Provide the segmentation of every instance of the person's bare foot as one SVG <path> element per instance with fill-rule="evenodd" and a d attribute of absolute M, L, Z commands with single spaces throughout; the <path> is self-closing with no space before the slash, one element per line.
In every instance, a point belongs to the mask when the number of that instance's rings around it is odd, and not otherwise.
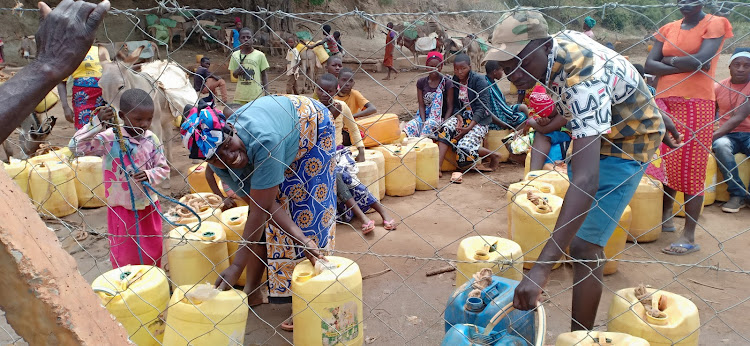
<path fill-rule="evenodd" d="M 443 173 L 440 169 L 439 174 L 439 178 L 442 178 L 443 174 Z"/>
<path fill-rule="evenodd" d="M 391 78 L 387 76 L 388 77 L 386 77 L 381 80 L 386 81 L 391 79 Z"/>

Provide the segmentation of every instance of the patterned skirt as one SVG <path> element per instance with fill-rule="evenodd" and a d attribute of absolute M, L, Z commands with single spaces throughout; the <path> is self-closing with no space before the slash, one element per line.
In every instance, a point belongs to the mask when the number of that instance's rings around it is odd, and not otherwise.
<path fill-rule="evenodd" d="M 86 124 L 90 122 L 91 118 L 94 114 L 94 110 L 98 107 L 104 105 L 104 101 L 102 95 L 102 90 L 98 85 L 99 78 L 91 77 L 87 77 L 85 78 L 76 78 L 72 87 L 72 103 L 74 115 L 75 116 L 74 123 L 75 127 L 77 130 L 81 128 Z"/>
<path fill-rule="evenodd" d="M 459 140 L 455 138 L 458 134 L 456 130 L 459 126 L 457 117 L 451 117 L 443 123 L 438 136 L 438 140 L 449 145 L 457 154 L 457 165 L 461 168 L 469 165 L 480 159 L 478 151 L 482 146 L 484 139 L 488 132 L 488 127 L 483 125 L 476 124 L 472 129 Z M 468 127 L 471 122 L 470 114 L 464 113 L 463 122 L 462 127 Z"/>
<path fill-rule="evenodd" d="M 709 155 L 711 151 L 713 129 L 712 125 L 715 115 L 715 102 L 702 99 L 687 99 L 680 97 L 669 97 L 656 99 L 658 106 L 665 112 L 671 115 L 677 129 L 684 137 L 684 145 L 675 150 L 671 150 L 665 145 L 661 146 L 660 151 L 663 157 L 662 167 L 666 175 L 664 183 L 671 188 L 689 195 L 703 195 L 705 188 L 706 169 Z"/>
<path fill-rule="evenodd" d="M 321 250 L 332 250 L 334 246 L 336 205 L 335 185 L 334 136 L 334 124 L 327 109 L 320 103 L 309 98 L 301 96 L 287 95 L 295 106 L 299 117 L 300 129 L 299 149 L 295 160 L 285 172 L 285 179 L 280 185 L 279 203 L 289 212 L 292 219 L 305 235 L 316 242 Z M 282 302 L 291 299 L 291 282 L 294 266 L 305 258 L 303 250 L 282 230 L 274 226 L 266 227 L 268 289 L 270 298 L 284 298 L 273 302 Z"/>

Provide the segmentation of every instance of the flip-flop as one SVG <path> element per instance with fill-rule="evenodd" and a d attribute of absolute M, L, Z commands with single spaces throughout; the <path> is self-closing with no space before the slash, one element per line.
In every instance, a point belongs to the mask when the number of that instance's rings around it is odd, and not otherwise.
<path fill-rule="evenodd" d="M 662 252 L 666 254 L 680 256 L 699 251 L 701 247 L 697 244 L 681 243 L 673 243 L 667 248 L 662 249 Z M 675 248 L 681 248 L 687 250 L 683 252 L 677 252 L 672 249 Z"/>
<path fill-rule="evenodd" d="M 372 220 L 371 220 L 367 223 L 362 225 L 361 230 L 363 235 L 365 235 L 371 232 L 375 229 L 375 222 Z"/>
<path fill-rule="evenodd" d="M 279 328 L 284 331 L 289 332 L 293 332 L 294 328 L 293 323 L 292 324 L 288 323 L 289 319 L 288 319 L 281 323 L 279 327 Z"/>
<path fill-rule="evenodd" d="M 457 184 L 461 184 L 463 180 L 463 174 L 459 172 L 453 172 L 450 179 L 451 182 Z"/>
<path fill-rule="evenodd" d="M 385 230 L 392 231 L 397 229 L 398 223 L 394 222 L 396 221 L 392 219 L 391 220 L 385 221 L 383 222 Z"/>
<path fill-rule="evenodd" d="M 676 232 L 676 227 L 674 225 L 670 226 L 668 226 L 662 225 L 662 232 L 671 233 Z"/>

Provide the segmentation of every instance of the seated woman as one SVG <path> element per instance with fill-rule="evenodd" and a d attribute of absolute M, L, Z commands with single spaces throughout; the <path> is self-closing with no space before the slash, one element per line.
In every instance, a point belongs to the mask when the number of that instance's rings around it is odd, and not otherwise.
<path fill-rule="evenodd" d="M 438 52 L 429 52 L 427 58 L 425 65 L 432 69 L 428 75 L 418 80 L 416 84 L 419 109 L 414 118 L 405 125 L 404 132 L 410 137 L 418 137 L 422 136 L 429 137 L 434 136 L 447 115 L 453 114 L 453 83 L 450 78 L 441 74 L 443 63 L 443 55 Z"/>
<path fill-rule="evenodd" d="M 488 132 L 488 126 L 492 121 L 492 115 L 486 108 L 491 102 L 488 83 L 485 77 L 472 71 L 471 60 L 467 54 L 460 54 L 455 57 L 454 66 L 454 103 L 459 110 L 442 125 L 438 136 L 439 156 L 439 162 L 444 161 L 448 148 L 457 152 L 457 164 L 460 169 L 464 169 L 476 164 L 482 157 L 489 156 L 490 160 L 489 167 L 479 166 L 475 168 L 481 171 L 494 171 L 499 163 L 500 156 L 482 147 L 483 141 Z M 462 183 L 462 173 L 454 172 L 451 177 L 451 182 Z"/>

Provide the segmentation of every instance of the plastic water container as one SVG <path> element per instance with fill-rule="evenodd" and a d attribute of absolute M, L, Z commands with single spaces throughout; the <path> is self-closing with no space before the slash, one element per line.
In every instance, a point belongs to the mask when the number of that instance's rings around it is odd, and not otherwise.
<path fill-rule="evenodd" d="M 18 186 L 24 193 L 30 196 L 29 187 L 29 173 L 32 165 L 28 162 L 24 160 L 13 159 L 12 158 L 8 164 L 3 163 L 2 166 L 8 175 Z"/>
<path fill-rule="evenodd" d="M 399 145 L 384 145 L 386 146 L 376 147 L 383 155 L 385 159 L 385 181 L 386 195 L 393 196 L 407 196 L 413 194 L 416 188 L 416 151 L 411 150 L 407 147 L 403 147 Z"/>
<path fill-rule="evenodd" d="M 488 337 L 484 335 L 485 328 L 471 324 L 460 324 L 452 327 L 445 335 L 441 344 L 443 346 L 468 346 L 481 345 L 504 346 L 511 346 L 522 345 L 524 346 L 528 344 L 525 340 L 509 333 L 505 330 L 491 333 Z"/>
<path fill-rule="evenodd" d="M 717 175 L 718 169 L 717 163 L 715 159 L 712 155 L 709 155 L 707 165 L 707 169 L 705 183 L 704 202 L 702 203 L 706 206 L 713 204 L 716 200 Z"/>
<path fill-rule="evenodd" d="M 700 321 L 698 310 L 694 303 L 680 295 L 665 291 L 657 291 L 653 289 L 647 289 L 648 293 L 666 297 L 666 309 L 662 311 L 666 314 L 666 318 L 656 319 L 646 315 L 645 309 L 635 296 L 634 288 L 628 288 L 617 291 L 614 296 L 608 312 L 608 318 L 607 331 L 624 333 L 645 339 L 652 345 L 658 346 L 665 345 L 699 345 Z"/>
<path fill-rule="evenodd" d="M 75 184 L 75 173 L 68 163 L 48 161 L 34 165 L 31 169 L 29 176 L 29 185 L 31 197 L 37 207 L 37 210 L 47 216 L 61 217 L 69 215 L 77 211 L 78 205 L 78 201 Z"/>
<path fill-rule="evenodd" d="M 428 191 L 437 188 L 439 177 L 439 172 L 440 168 L 438 163 L 439 151 L 437 144 L 433 143 L 430 141 L 421 141 L 412 145 L 411 150 L 416 151 L 417 158 L 416 159 L 416 190 L 423 191 Z"/>
<path fill-rule="evenodd" d="M 564 198 L 570 184 L 567 174 L 561 172 L 549 170 L 539 170 L 535 171 L 531 171 L 525 176 L 524 180 L 533 181 L 539 181 L 548 183 L 554 186 L 555 190 L 554 194 L 560 198 Z"/>
<path fill-rule="evenodd" d="M 59 97 L 55 90 L 49 92 L 41 102 L 35 107 L 34 111 L 37 113 L 43 113 L 54 107 L 59 101 Z"/>
<path fill-rule="evenodd" d="M 202 199 L 206 202 L 201 208 L 193 209 L 198 215 L 199 218 L 203 221 L 210 221 L 220 223 L 221 221 L 221 216 L 222 212 L 220 203 L 210 205 L 208 199 L 209 196 L 218 196 L 210 192 L 208 193 L 198 193 L 186 195 L 179 199 L 179 202 L 184 203 L 191 197 L 197 197 Z M 191 213 L 186 216 L 181 217 L 178 222 L 181 224 L 188 224 L 198 222 L 198 218 L 196 218 L 194 214 Z"/>
<path fill-rule="evenodd" d="M 472 285 L 475 280 L 471 279 L 456 289 L 449 299 L 447 303 L 444 315 L 445 325 L 445 331 L 449 332 L 452 327 L 461 324 L 470 324 L 482 327 L 486 327 L 497 313 L 513 301 L 514 290 L 520 282 L 492 275 L 492 283 L 481 291 L 480 297 L 469 297 L 469 293 L 473 290 Z M 493 328 L 493 331 L 507 331 L 511 324 L 510 334 L 529 340 L 535 340 L 536 331 L 533 312 L 513 310 Z"/>
<path fill-rule="evenodd" d="M 555 192 L 554 188 L 551 184 L 539 181 L 528 181 L 524 180 L 516 183 L 510 184 L 506 193 L 506 200 L 507 204 L 506 208 L 507 212 L 508 228 L 508 236 L 512 238 L 512 222 L 511 209 L 512 211 L 511 203 L 513 203 L 513 197 L 522 193 L 524 194 L 530 191 L 552 194 Z"/>
<path fill-rule="evenodd" d="M 224 227 L 225 233 L 226 233 L 227 247 L 230 260 L 230 264 L 233 262 L 239 247 L 238 241 L 241 241 L 247 219 L 249 208 L 247 205 L 226 210 L 221 214 L 221 223 Z M 244 270 L 236 283 L 238 286 L 244 286 L 246 281 L 246 270 Z"/>
<path fill-rule="evenodd" d="M 380 192 L 379 188 L 378 175 L 378 169 L 377 164 L 373 161 L 357 162 L 356 164 L 358 168 L 357 178 L 368 190 L 372 196 L 379 199 Z"/>
<path fill-rule="evenodd" d="M 485 268 L 491 268 L 494 274 L 508 279 L 520 281 L 523 277 L 523 254 L 520 246 L 516 243 L 508 239 L 492 236 L 473 236 L 465 238 L 460 242 L 457 253 L 457 260 L 459 261 L 456 265 L 457 272 L 455 285 L 459 287 L 471 278 L 476 273 Z M 512 260 L 518 262 L 511 265 L 500 263 L 507 260 L 508 261 Z M 468 261 L 472 263 L 466 263 L 462 261 Z"/>
<path fill-rule="evenodd" d="M 157 267 L 142 265 L 131 265 L 108 271 L 95 279 L 92 284 L 92 288 L 101 299 L 102 304 L 128 332 L 129 339 L 138 345 L 158 345 L 162 343 L 165 324 L 158 316 L 166 309 L 170 297 L 169 286 L 166 273 L 161 269 Z"/>
<path fill-rule="evenodd" d="M 399 125 L 399 120 L 397 114 L 386 113 L 388 114 L 380 114 L 358 119 L 356 121 L 361 131 L 364 132 L 363 141 L 364 145 L 368 148 L 392 143 L 400 139 L 401 133 Z"/>
<path fill-rule="evenodd" d="M 175 290 L 169 302 L 164 339 L 164 345 L 193 345 L 197 346 L 226 345 L 243 345 L 244 337 L 249 309 L 245 302 L 247 297 L 245 293 L 239 290 L 218 291 L 210 285 L 181 286 Z"/>
<path fill-rule="evenodd" d="M 506 137 L 513 131 L 509 130 L 489 130 L 489 131 L 484 140 L 484 147 L 493 152 L 497 153 L 500 157 L 500 162 L 507 162 L 510 156 L 510 153 L 502 140 Z"/>
<path fill-rule="evenodd" d="M 746 190 L 750 182 L 750 162 L 744 154 L 739 153 L 734 156 L 736 162 L 739 166 L 738 168 L 739 172 L 739 176 L 745 185 Z M 727 190 L 727 183 L 725 182 L 726 178 L 724 178 L 721 172 L 717 168 L 717 183 L 720 183 L 716 188 L 716 201 L 724 202 L 728 201 L 730 196 Z"/>
<path fill-rule="evenodd" d="M 531 202 L 525 194 L 517 195 L 512 206 L 512 235 L 511 239 L 520 245 L 523 252 L 525 261 L 536 261 L 546 243 L 551 237 L 553 231 L 563 203 L 563 199 L 553 194 L 545 194 L 541 193 L 536 195 L 547 200 L 550 209 L 545 210 Z M 524 264 L 524 268 L 529 269 L 535 264 L 528 262 Z M 553 268 L 557 268 L 562 264 L 558 263 Z"/>
<path fill-rule="evenodd" d="M 209 186 L 206 180 L 206 171 L 207 163 L 204 162 L 198 165 L 191 166 L 188 170 L 186 174 L 191 193 L 213 193 Z M 216 177 L 215 178 L 217 182 L 218 186 L 221 186 L 220 178 Z"/>
<path fill-rule="evenodd" d="M 52 161 L 55 162 L 64 162 L 70 158 L 74 156 L 68 147 L 63 147 L 51 151 L 45 154 L 40 155 L 27 159 L 30 163 L 35 165 L 44 162 Z"/>
<path fill-rule="evenodd" d="M 166 250 L 172 282 L 173 286 L 192 285 L 204 283 L 214 284 L 220 273 L 229 267 L 229 257 L 227 248 L 226 235 L 222 226 L 218 222 L 203 221 L 198 231 L 191 231 L 198 223 L 189 224 L 190 230 L 184 226 L 177 227 L 170 231 L 166 246 Z"/>
<path fill-rule="evenodd" d="M 75 186 L 79 207 L 84 208 L 94 208 L 106 205 L 106 201 L 105 188 L 103 182 L 103 173 L 102 158 L 94 156 L 79 157 L 72 161 L 72 165 L 75 172 Z"/>
<path fill-rule="evenodd" d="M 604 248 L 604 253 L 607 259 L 613 259 L 624 250 L 627 240 L 628 228 L 629 230 L 632 219 L 632 214 L 630 206 L 626 206 L 625 210 L 620 218 L 617 226 Z M 605 262 L 603 270 L 604 275 L 608 275 L 613 274 L 617 271 L 619 263 L 617 261 Z"/>
<path fill-rule="evenodd" d="M 628 334 L 622 333 L 595 331 L 589 331 L 581 330 L 579 331 L 563 333 L 558 336 L 556 341 L 555 346 L 591 346 L 598 345 L 625 346 L 650 346 L 649 342 L 641 338 L 633 336 Z"/>
<path fill-rule="evenodd" d="M 377 166 L 378 170 L 378 190 L 379 194 L 375 196 L 380 200 L 385 197 L 386 186 L 385 183 L 385 159 L 383 154 L 378 150 L 369 149 L 365 149 L 365 160 L 375 162 Z M 358 153 L 358 149 L 355 147 L 350 147 L 355 157 Z"/>
<path fill-rule="evenodd" d="M 445 155 L 443 162 L 441 162 L 440 170 L 444 172 L 457 171 L 458 169 L 457 160 L 458 158 L 457 153 L 449 149 L 448 149 Z"/>
<path fill-rule="evenodd" d="M 291 285 L 292 295 L 292 311 L 294 327 L 293 341 L 294 345 L 362 345 L 364 340 L 362 293 L 362 279 L 360 269 L 356 263 L 346 258 L 331 256 L 327 256 L 327 265 L 320 261 L 314 266 L 307 260 L 302 261 L 294 268 Z"/>
<path fill-rule="evenodd" d="M 529 172 L 530 170 L 531 154 L 530 152 L 526 154 L 526 155 L 524 167 L 524 176 L 526 176 Z"/>
<path fill-rule="evenodd" d="M 662 231 L 662 210 L 664 194 L 661 183 L 648 177 L 644 176 L 641 180 L 629 204 L 633 216 L 627 237 L 628 241 L 641 243 L 652 242 L 658 239 Z"/>

